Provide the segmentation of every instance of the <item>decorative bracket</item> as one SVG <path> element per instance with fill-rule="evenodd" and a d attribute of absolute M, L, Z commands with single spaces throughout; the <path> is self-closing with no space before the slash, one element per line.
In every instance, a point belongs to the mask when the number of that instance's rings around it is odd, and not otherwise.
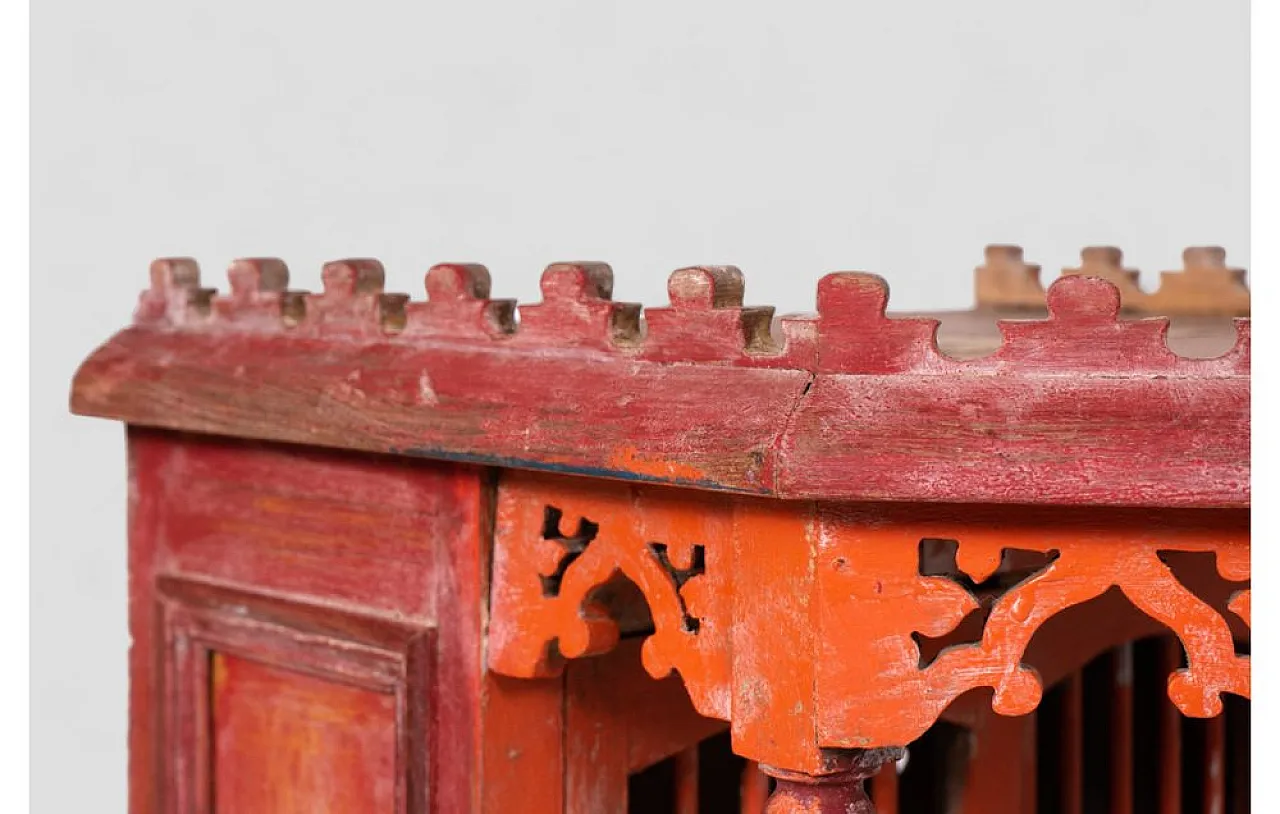
<path fill-rule="evenodd" d="M 1172 631 L 1184 645 L 1188 666 L 1169 676 L 1169 697 L 1187 716 L 1210 717 L 1220 713 L 1222 692 L 1249 696 L 1249 656 L 1236 653 L 1236 640 L 1247 639 L 1250 620 L 1248 516 L 1243 511 L 1046 510 L 932 506 L 844 506 L 714 497 L 664 488 L 511 473 L 500 486 L 489 654 L 490 669 L 519 678 L 553 675 L 565 660 L 605 653 L 623 634 L 617 620 L 635 616 L 618 584 L 630 581 L 643 597 L 652 620 L 643 649 L 645 667 L 657 678 L 677 670 L 701 714 L 731 720 L 736 752 L 775 768 L 812 774 L 836 773 L 847 752 L 905 746 L 922 735 L 955 699 L 971 691 L 989 687 L 996 713 L 1026 715 L 1039 704 L 1044 689 L 1036 664 L 1026 662 L 1033 635 L 1059 636 L 1077 607 L 1117 590 L 1141 613 Z M 943 568 L 925 556 L 938 540 L 954 540 L 954 565 Z M 980 639 L 964 642 L 957 628 L 972 614 L 985 613 Z M 921 637 L 943 641 L 935 656 L 923 659 Z M 1217 562 L 1212 571 L 1186 559 L 1209 555 Z M 1098 652 L 1112 645 L 1100 637 Z"/>

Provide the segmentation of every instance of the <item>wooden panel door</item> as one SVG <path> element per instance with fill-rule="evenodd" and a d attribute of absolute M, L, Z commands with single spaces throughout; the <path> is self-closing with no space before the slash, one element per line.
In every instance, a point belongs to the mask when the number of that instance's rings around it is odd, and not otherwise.
<path fill-rule="evenodd" d="M 434 631 L 353 613 L 180 578 L 162 577 L 157 584 L 164 630 L 163 675 L 164 776 L 168 779 L 162 810 L 187 814 L 324 814 L 356 811 L 419 814 L 428 811 L 430 765 L 429 726 Z"/>
<path fill-rule="evenodd" d="M 489 537 L 483 472 L 475 468 L 133 428 L 130 432 L 130 814 L 274 814 L 278 812 L 478 812 L 481 751 L 482 631 Z M 432 741 L 449 747 L 449 760 L 433 760 Z"/>

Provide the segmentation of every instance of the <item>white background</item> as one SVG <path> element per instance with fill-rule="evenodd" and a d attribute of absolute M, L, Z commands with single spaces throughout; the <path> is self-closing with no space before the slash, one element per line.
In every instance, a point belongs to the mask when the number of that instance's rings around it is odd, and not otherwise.
<path fill-rule="evenodd" d="M 124 437 L 119 425 L 67 415 L 67 389 L 77 362 L 128 320 L 152 257 L 188 253 L 204 263 L 206 281 L 224 287 L 223 267 L 238 255 L 278 255 L 290 262 L 296 287 L 318 288 L 321 261 L 351 255 L 375 255 L 388 264 L 389 288 L 421 295 L 425 268 L 445 259 L 484 262 L 494 271 L 495 295 L 535 300 L 541 267 L 560 259 L 600 259 L 614 264 L 617 298 L 662 305 L 668 271 L 694 263 L 734 263 L 748 274 L 747 300 L 789 311 L 812 309 L 816 279 L 830 270 L 866 269 L 888 277 L 896 309 L 969 306 L 972 270 L 986 242 L 1021 242 L 1049 280 L 1088 243 L 1120 244 L 1150 287 L 1158 270 L 1176 268 L 1184 245 L 1221 243 L 1234 265 L 1249 265 L 1249 5 L 1242 0 L 762 3 L 724 2 L 330 3 L 45 0 L 32 4 L 32 440 L 32 799 L 35 812 L 125 810 L 126 656 Z"/>

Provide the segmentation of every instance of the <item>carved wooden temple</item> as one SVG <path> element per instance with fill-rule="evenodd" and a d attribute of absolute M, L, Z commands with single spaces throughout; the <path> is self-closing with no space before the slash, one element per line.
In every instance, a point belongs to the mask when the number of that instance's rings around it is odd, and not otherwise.
<path fill-rule="evenodd" d="M 990 246 L 976 276 L 977 307 L 967 312 L 887 315 L 888 285 L 871 273 L 832 273 L 818 283 L 816 314 L 775 317 L 772 308 L 744 306 L 744 276 L 734 267 L 688 267 L 670 275 L 668 306 L 614 302 L 608 265 L 560 262 L 543 272 L 541 303 L 493 299 L 483 266 L 444 263 L 427 272 L 425 301 L 385 292 L 379 262 L 349 259 L 324 266 L 322 293 L 292 291 L 279 259 L 237 260 L 225 295 L 203 287 L 193 260 L 157 260 L 133 321 L 85 360 L 72 385 L 72 410 L 126 423 L 130 482 L 130 812 L 531 812 L 955 812 L 1245 812 L 1248 807 L 1250 404 L 1249 289 L 1220 248 L 1195 248 L 1148 293 L 1115 248 L 1093 247 L 1047 289 L 1016 247 Z M 959 758 L 932 747 L 948 726 L 966 746 Z M 665 798 L 636 780 L 667 769 Z M 712 741 L 726 745 L 719 775 L 710 769 Z"/>

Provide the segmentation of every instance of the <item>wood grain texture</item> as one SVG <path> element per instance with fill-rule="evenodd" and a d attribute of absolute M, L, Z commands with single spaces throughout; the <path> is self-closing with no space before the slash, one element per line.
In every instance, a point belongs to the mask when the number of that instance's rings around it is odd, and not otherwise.
<path fill-rule="evenodd" d="M 618 644 L 617 610 L 602 591 L 620 574 L 631 580 L 649 603 L 655 631 L 642 648 L 646 670 L 658 677 L 675 667 L 701 713 L 731 721 L 734 752 L 761 763 L 813 776 L 834 772 L 848 750 L 889 748 L 916 740 L 967 693 L 990 687 L 990 707 L 1003 716 L 1025 716 L 1038 706 L 1045 684 L 1074 672 L 1100 652 L 1163 626 L 1180 638 L 1189 664 L 1169 677 L 1168 693 L 1183 714 L 1209 718 L 1221 710 L 1223 692 L 1249 696 L 1249 660 L 1235 645 L 1248 621 L 1248 514 L 1242 511 L 1101 509 L 782 502 L 743 497 L 725 501 L 672 489 L 519 474 L 499 485 L 490 666 L 506 675 L 530 677 L 556 675 L 566 660 L 607 653 Z M 929 541 L 949 541 L 954 545 L 954 565 L 944 572 L 927 555 Z"/>
<path fill-rule="evenodd" d="M 413 724 L 414 739 L 436 732 L 450 744 L 449 758 L 413 768 L 430 787 L 436 811 L 481 811 L 480 792 L 475 780 L 481 771 L 484 719 L 482 648 L 491 518 L 481 469 L 131 428 L 130 624 L 134 642 L 131 652 L 130 774 L 131 812 L 156 812 L 162 785 L 164 685 L 160 654 L 169 646 L 155 634 L 162 630 L 158 589 L 175 579 L 255 598 L 253 605 L 270 618 L 312 636 L 354 640 L 397 649 L 382 629 L 433 630 L 434 681 L 407 710 L 419 708 L 430 718 Z M 315 670 L 314 657 L 284 636 L 253 650 L 253 657 L 292 671 Z M 316 630 L 315 614 L 322 611 L 349 621 Z M 316 609 L 303 618 L 280 608 L 292 605 Z M 197 592 L 186 591 L 184 601 L 205 607 Z M 502 718 L 492 727 L 502 732 Z"/>
<path fill-rule="evenodd" d="M 703 740 L 725 730 L 726 723 L 698 715 L 677 676 L 656 680 L 646 673 L 641 661 L 641 639 L 628 639 L 609 655 L 572 663 L 566 673 L 565 736 L 565 811 L 597 814 L 627 814 L 627 778 L 668 757 L 684 755 Z M 696 761 L 691 792 L 696 803 Z M 679 798 L 681 785 L 677 782 L 674 797 Z M 684 795 L 691 793 L 686 779 Z"/>
<path fill-rule="evenodd" d="M 316 814 L 361 811 L 394 811 L 396 806 L 395 697 L 289 672 L 239 658 L 215 655 L 213 666 L 213 779 L 216 792 L 214 811 L 227 813 L 259 811 L 277 814 Z"/>
<path fill-rule="evenodd" d="M 1102 278 L 1118 286 L 1125 310 L 1133 312 L 1169 316 L 1184 315 L 1249 316 L 1251 303 L 1244 270 L 1226 266 L 1226 250 L 1216 246 L 1189 247 L 1183 253 L 1183 269 L 1161 272 L 1158 289 L 1144 292 L 1139 283 L 1139 271 L 1123 265 L 1123 253 L 1118 247 L 1094 246 L 1082 250 L 1080 266 L 1062 269 L 1063 276 L 1090 276 Z M 1015 246 L 987 246 L 985 264 L 975 271 L 976 302 L 980 308 L 1009 309 L 1035 309 L 1044 306 L 1045 293 L 1040 280 L 1040 266 L 1024 263 L 1022 248 Z"/>
<path fill-rule="evenodd" d="M 960 363 L 941 354 L 932 339 L 938 327 L 932 319 L 886 320 L 884 286 L 870 278 L 832 276 L 820 284 L 820 308 L 825 307 L 819 335 L 820 373 L 796 410 L 779 447 L 778 490 L 780 494 L 845 499 L 948 501 L 962 494 L 969 502 L 1110 505 L 1225 506 L 1248 505 L 1248 344 L 1244 340 L 1219 360 L 1191 360 L 1171 354 L 1163 344 L 1163 320 L 1117 321 L 1119 302 L 1114 287 L 1093 278 L 1064 278 L 1050 288 L 1048 320 L 998 322 L 1005 341 L 995 355 Z"/>
<path fill-rule="evenodd" d="M 992 247 L 977 278 L 1019 310 L 887 316 L 888 285 L 869 273 L 834 273 L 819 283 L 817 314 L 775 319 L 771 308 L 744 305 L 744 275 L 730 265 L 683 268 L 669 278 L 670 306 L 648 309 L 612 300 L 612 272 L 602 263 L 554 263 L 542 276 L 542 302 L 521 307 L 493 297 L 484 267 L 449 263 L 427 273 L 428 302 L 384 292 L 382 265 L 366 258 L 327 263 L 322 293 L 290 291 L 286 266 L 274 258 L 236 261 L 226 296 L 202 287 L 192 260 L 157 261 L 135 321 L 85 362 L 72 389 L 74 410 L 130 421 L 131 811 L 293 810 L 508 811 L 612 810 L 625 801 L 626 776 L 730 726 L 735 749 L 781 780 L 769 811 L 869 810 L 861 781 L 939 718 L 1006 729 L 1008 753 L 1024 753 L 1042 688 L 1137 631 L 1173 630 L 1189 657 L 1167 686 L 1177 710 L 1204 718 L 1220 711 L 1222 692 L 1249 695 L 1248 627 L 1249 323 L 1211 317 L 1249 312 L 1243 276 L 1217 248 L 1192 248 L 1155 293 L 1142 293 L 1118 251 L 1097 247 L 1045 292 L 1017 247 Z M 939 571 L 924 542 L 954 540 L 954 566 Z M 1130 318 L 1148 307 L 1198 315 L 1181 321 Z M 683 806 L 692 806 L 692 763 L 684 760 Z M 522 468 L 591 476 L 592 480 L 516 472 Z M 1034 797 L 1034 777 L 1019 787 L 1021 805 Z M 1222 801 L 1220 773 L 1205 792 Z"/>
<path fill-rule="evenodd" d="M 1247 506 L 1249 501 L 1249 322 L 1219 322 L 1215 333 L 1236 337 L 1216 358 L 1187 358 L 1168 350 L 1166 321 L 1118 319 L 1121 293 L 1096 277 L 1067 276 L 1046 294 L 1047 319 L 985 321 L 978 340 L 961 340 L 966 353 L 1001 338 L 986 356 L 956 360 L 938 345 L 938 319 L 886 319 L 887 285 L 873 274 L 831 274 L 820 283 L 817 316 L 784 318 L 767 332 L 768 309 L 742 307 L 740 272 L 730 267 L 683 268 L 671 277 L 671 304 L 641 324 L 638 309 L 612 302 L 609 269 L 599 264 L 555 264 L 544 273 L 543 303 L 524 307 L 518 329 L 510 318 L 511 304 L 488 299 L 487 271 L 475 266 L 436 266 L 426 280 L 434 299 L 416 305 L 380 292 L 381 269 L 370 261 L 345 261 L 326 266 L 324 295 L 282 294 L 281 264 L 264 260 L 238 262 L 227 298 L 201 290 L 189 261 L 158 262 L 133 328 L 123 331 L 87 359 L 73 383 L 72 410 L 155 427 L 803 499 L 1166 506 Z"/>
<path fill-rule="evenodd" d="M 434 632 L 371 616 L 165 575 L 156 583 L 163 614 L 162 690 L 159 704 L 163 718 L 163 753 L 160 762 L 163 807 L 172 811 L 345 811 L 374 799 L 400 814 L 423 814 L 430 810 L 430 705 L 434 694 Z M 363 754 L 340 772 L 332 764 Z"/>

